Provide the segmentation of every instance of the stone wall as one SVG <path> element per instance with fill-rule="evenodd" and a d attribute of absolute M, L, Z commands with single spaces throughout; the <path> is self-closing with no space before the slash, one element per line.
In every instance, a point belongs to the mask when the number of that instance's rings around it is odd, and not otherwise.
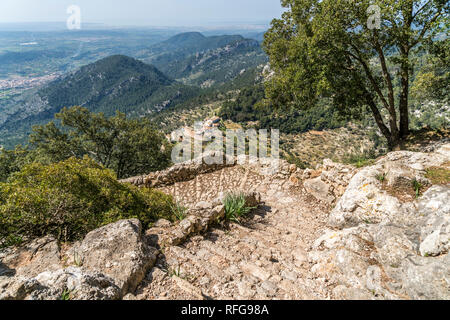
<path fill-rule="evenodd" d="M 129 183 L 138 186 L 144 186 L 154 188 L 171 185 L 177 182 L 188 181 L 194 179 L 197 175 L 204 174 L 220 170 L 221 169 L 235 165 L 235 160 L 233 159 L 230 164 L 229 158 L 225 157 L 223 153 L 218 153 L 215 152 L 206 154 L 200 158 L 178 164 L 175 165 L 165 170 L 148 174 L 146 175 L 121 180 L 122 183 Z M 212 159 L 217 158 L 223 158 L 222 164 L 208 164 L 213 162 Z"/>

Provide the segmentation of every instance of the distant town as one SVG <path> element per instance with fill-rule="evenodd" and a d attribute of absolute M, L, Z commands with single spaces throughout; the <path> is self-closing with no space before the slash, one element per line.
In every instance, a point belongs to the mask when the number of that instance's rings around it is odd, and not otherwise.
<path fill-rule="evenodd" d="M 58 73 L 52 73 L 47 75 L 39 77 L 31 77 L 27 76 L 27 77 L 16 76 L 6 79 L 0 79 L 0 90 L 13 89 L 28 89 L 33 88 L 54 80 L 61 75 Z"/>

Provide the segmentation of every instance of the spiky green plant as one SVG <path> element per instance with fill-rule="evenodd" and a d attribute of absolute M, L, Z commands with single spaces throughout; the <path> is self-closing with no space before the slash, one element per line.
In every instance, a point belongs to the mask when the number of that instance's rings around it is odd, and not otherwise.
<path fill-rule="evenodd" d="M 72 300 L 71 299 L 71 292 L 67 289 L 65 289 L 61 295 L 60 299 L 64 301 Z"/>
<path fill-rule="evenodd" d="M 175 203 L 170 205 L 172 213 L 176 220 L 181 221 L 185 219 L 187 217 L 188 209 L 184 206 L 178 203 Z"/>
<path fill-rule="evenodd" d="M 413 187 L 415 192 L 416 198 L 419 198 L 421 194 L 421 190 L 423 186 L 418 180 L 414 179 L 412 183 Z"/>
<path fill-rule="evenodd" d="M 225 207 L 225 220 L 233 222 L 240 223 L 242 218 L 256 208 L 247 206 L 246 201 L 246 197 L 244 193 L 230 193 L 224 198 L 223 203 Z"/>

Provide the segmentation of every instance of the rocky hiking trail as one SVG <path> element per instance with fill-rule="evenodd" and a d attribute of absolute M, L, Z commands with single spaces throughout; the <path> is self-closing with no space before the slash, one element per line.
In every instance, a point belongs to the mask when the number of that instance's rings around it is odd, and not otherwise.
<path fill-rule="evenodd" d="M 424 153 L 404 151 L 392 152 L 377 160 L 373 165 L 358 169 L 326 160 L 315 169 L 302 170 L 283 161 L 278 171 L 270 175 L 270 164 L 220 165 L 206 165 L 204 161 L 193 161 L 176 165 L 166 170 L 121 181 L 143 187 L 156 188 L 174 196 L 177 201 L 188 208 L 186 219 L 175 223 L 160 219 L 147 231 L 137 219 L 122 220 L 92 231 L 83 240 L 69 244 L 61 244 L 51 237 L 37 239 L 18 248 L 11 247 L 0 251 L 0 299 L 57 300 L 64 296 L 74 300 L 90 300 L 253 299 L 450 299 L 450 169 L 450 144 L 440 144 Z M 242 223 L 217 223 L 226 214 L 222 200 L 228 192 L 245 192 L 247 206 L 256 208 Z"/>
<path fill-rule="evenodd" d="M 160 189 L 174 196 L 177 201 L 191 208 L 202 206 L 208 207 L 208 203 L 228 192 L 258 192 L 261 196 L 261 204 L 243 224 L 232 223 L 228 228 L 212 228 L 203 235 L 194 236 L 183 244 L 166 248 L 147 278 L 137 291 L 137 299 L 327 299 L 327 291 L 322 283 L 311 274 L 306 255 L 308 249 L 324 227 L 327 214 L 327 207 L 308 194 L 296 183 L 294 167 L 287 167 L 283 174 L 275 176 L 266 176 L 259 173 L 255 169 L 237 166 L 210 173 L 199 175 L 191 181 L 179 182 Z M 288 169 L 292 171 L 291 180 Z"/>

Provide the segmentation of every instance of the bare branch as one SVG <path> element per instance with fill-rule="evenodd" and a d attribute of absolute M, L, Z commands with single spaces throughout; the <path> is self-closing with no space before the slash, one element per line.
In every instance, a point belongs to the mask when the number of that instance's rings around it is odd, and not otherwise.
<path fill-rule="evenodd" d="M 424 26 L 424 27 L 419 35 L 416 40 L 411 43 L 408 49 L 410 49 L 417 45 L 423 38 L 425 35 L 428 30 L 429 32 L 429 30 L 431 26 L 443 13 L 444 12 L 440 11 L 436 13 L 426 26 Z"/>
<path fill-rule="evenodd" d="M 356 46 L 352 44 L 352 48 L 358 53 L 358 57 L 357 59 L 361 64 L 362 65 L 365 72 L 375 91 L 381 100 L 385 108 L 389 111 L 390 109 L 389 105 L 381 90 L 381 89 L 375 80 L 369 67 L 367 63 L 361 56 L 361 54 L 359 50 Z"/>
<path fill-rule="evenodd" d="M 420 13 L 424 9 L 431 3 L 431 0 L 427 1 L 412 17 L 413 22 L 414 20 Z"/>

